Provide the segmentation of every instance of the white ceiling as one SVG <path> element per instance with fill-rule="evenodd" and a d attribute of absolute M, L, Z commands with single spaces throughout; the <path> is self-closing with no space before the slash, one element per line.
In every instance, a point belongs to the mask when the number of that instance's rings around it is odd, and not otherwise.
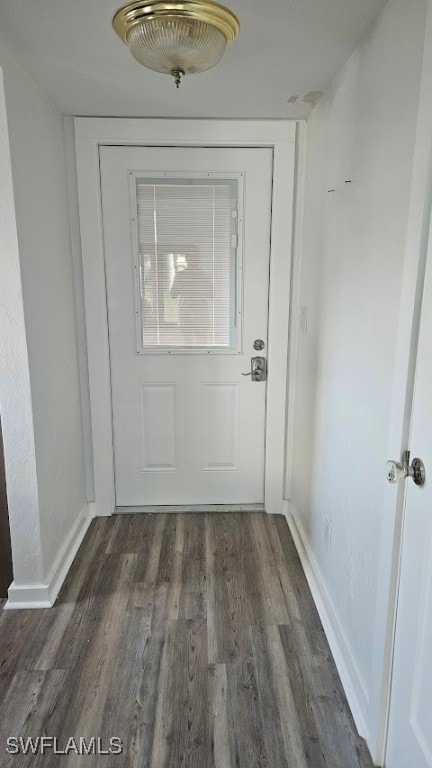
<path fill-rule="evenodd" d="M 216 68 L 205 73 L 187 77 L 177 92 L 170 77 L 149 71 L 136 62 L 111 27 L 111 19 L 122 0 L 2 0 L 0 7 L 0 44 L 21 63 L 57 107 L 69 115 L 119 116 L 263 118 L 291 118 L 306 117 L 312 109 L 312 104 L 328 86 L 370 26 L 387 0 L 226 0 L 226 4 L 238 15 L 242 28 L 240 36 Z"/>

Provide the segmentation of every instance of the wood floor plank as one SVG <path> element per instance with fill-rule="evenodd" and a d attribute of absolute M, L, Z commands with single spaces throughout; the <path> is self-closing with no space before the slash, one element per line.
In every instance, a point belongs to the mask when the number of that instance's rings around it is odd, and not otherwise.
<path fill-rule="evenodd" d="M 77 575 L 81 570 L 86 560 L 96 561 L 105 555 L 106 551 L 113 527 L 114 518 L 100 517 L 102 518 L 94 518 L 91 522 L 84 541 L 81 545 L 60 593 L 59 598 L 67 597 L 64 593 L 68 591 L 69 584 L 74 589 L 74 582 Z"/>
<path fill-rule="evenodd" d="M 142 677 L 142 666 L 145 649 L 148 645 L 151 628 L 151 624 L 147 612 L 142 609 L 131 608 L 125 613 L 122 632 L 115 658 L 114 667 L 109 682 L 101 728 L 101 733 L 105 734 L 110 737 L 115 736 L 121 739 L 124 747 L 122 755 L 101 756 L 95 764 L 109 768 L 120 766 L 129 766 L 129 756 L 132 750 L 131 735 L 133 730 L 131 726 L 137 714 L 137 700 Z"/>
<path fill-rule="evenodd" d="M 181 587 L 181 578 L 184 532 L 184 516 L 178 517 L 161 515 L 156 523 L 153 544 L 143 582 L 136 585 L 134 596 L 134 605 L 141 604 L 150 622 L 150 631 L 142 656 L 142 668 L 128 750 L 128 766 L 150 766 L 154 749 L 164 748 L 163 736 L 159 737 L 157 727 L 160 731 L 162 720 L 157 721 L 157 713 L 165 686 L 164 681 L 168 672 L 168 660 L 170 631 L 172 623 L 178 618 Z"/>
<path fill-rule="evenodd" d="M 97 768 L 114 766 L 132 768 L 373 768 L 366 744 L 357 734 L 322 627 L 285 519 L 281 516 L 269 517 L 263 513 L 238 511 L 233 513 L 151 514 L 118 515 L 93 521 L 53 610 L 0 612 L 0 741 L 10 735 L 52 735 L 62 743 L 69 737 L 101 737 L 105 745 L 113 735 L 123 739 L 124 754 L 63 757 L 39 754 L 31 757 L 31 768 Z M 30 764 L 26 756 L 17 756 L 12 764 L 20 768 Z"/>
<path fill-rule="evenodd" d="M 13 680 L 13 676 L 11 675 L 0 674 L 0 702 L 3 702 L 7 694 L 7 692 Z"/>
<path fill-rule="evenodd" d="M 105 554 L 125 554 L 126 546 L 130 526 L 133 521 L 132 517 L 125 518 L 120 515 L 112 515 L 112 521 L 111 534 L 107 543 Z"/>
<path fill-rule="evenodd" d="M 290 681 L 296 709 L 303 724 L 302 735 L 310 766 L 327 767 L 329 754 L 334 768 L 345 768 L 349 766 L 372 768 L 372 763 L 364 743 L 356 733 L 354 724 L 332 659 L 323 655 L 321 660 L 310 658 L 298 644 L 294 634 L 288 626 L 279 628 L 283 648 L 290 673 Z"/>
<path fill-rule="evenodd" d="M 277 626 L 267 626 L 266 631 L 272 673 L 271 677 L 274 682 L 273 688 L 279 713 L 280 725 L 285 748 L 285 754 L 289 766 L 294 765 L 298 768 L 321 768 L 322 764 L 320 756 L 315 759 L 313 751 L 308 749 L 310 739 L 315 747 L 315 732 L 304 718 L 302 709 L 297 705 L 293 691 L 292 676 L 291 669 L 288 665 L 284 653 L 279 630 Z"/>
<path fill-rule="evenodd" d="M 115 573 L 112 585 L 112 590 L 101 602 L 103 607 L 99 614 L 97 623 L 88 622 L 81 630 L 82 643 L 74 665 L 68 669 L 64 682 L 64 692 L 46 725 L 48 732 L 63 741 L 71 736 L 89 739 L 94 735 L 99 735 L 107 695 L 115 664 L 124 616 L 133 581 L 136 555 L 108 555 L 109 571 Z M 74 760 L 77 767 L 82 763 L 76 756 Z"/>
<path fill-rule="evenodd" d="M 17 766 L 28 764 L 32 758 L 24 755 L 16 756 L 6 753 L 7 738 L 11 736 L 24 739 L 44 734 L 46 721 L 52 712 L 60 695 L 66 674 L 64 670 L 52 670 L 47 672 L 37 671 L 25 671 L 17 673 L 0 708 L 0 763 L 3 768 L 8 768 L 12 765 Z"/>
<path fill-rule="evenodd" d="M 127 753 L 127 765 L 133 768 L 150 768 L 153 749 L 157 707 L 161 684 L 162 664 L 165 658 L 167 641 L 169 634 L 169 625 L 163 612 L 163 608 L 166 604 L 168 588 L 166 584 L 154 589 L 158 599 L 154 603 L 154 613 L 151 618 L 150 632 L 144 646 L 141 663 L 143 668 L 137 676 L 137 691 L 134 709 L 134 716 L 130 723 L 130 732 Z M 146 610 L 142 613 L 148 618 L 148 611 Z"/>
<path fill-rule="evenodd" d="M 163 515 L 159 517 L 151 514 L 135 515 L 133 518 L 138 518 L 138 524 L 129 529 L 129 542 L 127 542 L 128 549 L 139 554 L 136 573 L 136 582 L 142 581 L 146 572 L 148 563 L 152 555 L 153 549 L 157 544 L 157 537 L 158 535 L 161 543 L 165 519 Z M 130 542 L 130 538 L 134 535 L 136 536 L 135 542 Z M 125 517 L 120 514 L 119 517 Z"/>
<path fill-rule="evenodd" d="M 181 620 L 171 623 L 164 651 L 164 656 L 161 669 L 159 694 L 155 726 L 151 768 L 175 768 L 179 766 L 188 766 L 188 768 L 207 768 L 211 753 L 208 737 L 209 733 L 207 706 L 202 706 L 208 699 L 208 681 L 207 630 L 205 622 L 200 620 Z"/>
<path fill-rule="evenodd" d="M 231 766 L 241 768 L 273 768 L 266 753 L 261 719 L 254 661 L 252 657 L 242 662 L 234 662 L 226 665 L 228 685 L 228 716 L 230 727 L 230 736 L 231 744 L 230 748 Z"/>
<path fill-rule="evenodd" d="M 11 736 L 18 736 L 24 724 L 25 720 L 39 693 L 43 684 L 44 676 L 44 672 L 33 672 L 21 671 L 14 676 L 6 695 L 0 707 L 0 748 L 2 757 L 6 763 L 8 759 L 5 755 L 5 751 L 7 743 L 7 738 Z"/>
<path fill-rule="evenodd" d="M 216 602 L 216 585 L 215 562 L 215 548 L 213 540 L 210 514 L 205 514 L 205 550 L 206 572 L 206 601 L 207 623 L 207 644 L 209 665 L 215 665 L 217 660 L 217 650 L 218 646 L 216 633 L 217 629 Z"/>
<path fill-rule="evenodd" d="M 177 515 L 166 515 L 163 535 L 156 581 L 157 584 L 171 581 L 173 560 L 175 551 L 176 537 Z"/>
<path fill-rule="evenodd" d="M 210 727 L 211 731 L 210 742 L 212 746 L 212 752 L 210 764 L 213 768 L 225 768 L 234 764 L 234 743 L 232 730 L 232 726 L 228 709 L 228 683 L 226 666 L 223 664 L 218 664 L 209 669 L 210 675 Z"/>
<path fill-rule="evenodd" d="M 155 517 L 154 515 L 144 513 L 141 515 L 130 515 L 116 514 L 111 517 L 111 525 L 110 534 L 106 541 L 104 554 L 127 554 L 140 553 L 144 555 L 151 545 L 151 541 L 154 527 Z"/>
<path fill-rule="evenodd" d="M 301 619 L 307 628 L 311 639 L 314 632 L 318 633 L 315 639 L 315 644 L 319 644 L 322 629 L 314 602 L 310 591 L 297 553 L 286 521 L 282 516 L 275 516 L 274 523 L 278 529 L 278 533 L 284 554 L 286 568 L 286 572 L 292 584 L 292 588 L 299 606 Z"/>
<path fill-rule="evenodd" d="M 251 627 L 251 636 L 255 671 L 261 718 L 261 724 L 264 745 L 268 761 L 272 768 L 289 768 L 282 731 L 280 714 L 278 702 L 276 681 L 274 677 L 271 656 L 271 650 L 269 645 L 265 626 Z M 298 758 L 298 752 L 294 757 Z"/>
<path fill-rule="evenodd" d="M 265 518 L 263 514 L 257 513 L 253 513 L 249 516 L 252 535 L 251 537 L 254 550 L 254 555 L 253 559 L 260 564 L 260 583 L 263 599 L 263 606 L 265 613 L 265 621 L 269 624 L 289 624 L 289 616 L 287 607 L 281 586 L 278 572 L 274 564 L 274 555 L 269 538 Z"/>
<path fill-rule="evenodd" d="M 101 602 L 93 597 L 101 594 L 113 585 L 110 578 L 105 572 L 105 548 L 109 537 L 105 534 L 109 527 L 97 525 L 101 519 L 93 521 L 91 532 L 85 546 L 81 546 L 74 564 L 73 575 L 69 574 L 55 605 L 51 610 L 45 620 L 44 633 L 37 633 L 31 652 L 27 657 L 27 668 L 46 670 L 54 668 L 71 668 L 81 645 L 76 642 L 77 637 L 83 638 L 79 628 L 90 623 L 88 613 L 93 614 L 95 622 Z M 47 617 L 52 619 L 51 625 L 48 624 Z M 75 626 L 76 632 L 72 631 Z"/>
<path fill-rule="evenodd" d="M 294 583 L 290 575 L 290 568 L 292 569 L 293 560 L 296 565 L 299 559 L 293 556 L 290 549 L 286 550 L 281 541 L 277 524 L 278 518 L 283 516 L 267 515 L 264 521 L 266 527 L 273 556 L 272 559 L 273 565 L 277 571 L 289 617 L 289 624 L 293 621 L 302 621 L 301 612 Z M 286 528 L 286 520 L 282 518 Z"/>
<path fill-rule="evenodd" d="M 314 711 L 317 724 L 318 738 L 321 744 L 328 743 L 328 752 L 338 751 L 338 759 L 335 766 L 353 765 L 357 768 L 365 766 L 372 768 L 372 763 L 365 742 L 357 734 L 351 713 L 330 650 L 327 645 L 327 652 L 323 653 L 321 661 L 315 660 L 307 664 L 303 662 L 307 688 L 310 692 L 311 707 Z M 325 646 L 327 641 L 324 635 Z"/>
<path fill-rule="evenodd" d="M 236 530 L 239 520 L 243 519 L 241 514 L 220 515 L 209 518 L 209 545 L 212 549 L 214 595 L 213 600 L 214 615 L 211 620 L 215 631 L 216 658 L 211 661 L 220 663 L 248 659 L 252 654 L 249 631 L 250 607 L 246 598 L 247 586 L 244 569 L 244 560 L 251 553 L 245 553 L 238 540 L 236 546 Z"/>
<path fill-rule="evenodd" d="M 181 586 L 179 610 L 179 616 L 184 619 L 204 619 L 206 615 L 206 574 L 205 551 L 205 516 L 198 514 L 185 515 L 181 580 Z"/>
<path fill-rule="evenodd" d="M 52 617 L 44 615 L 39 611 L 29 610 L 9 611 L 3 610 L 0 616 L 0 675 L 13 676 L 19 667 L 26 668 L 26 657 L 31 651 L 35 637 L 44 627 L 52 622 Z"/>
<path fill-rule="evenodd" d="M 171 620 L 175 621 L 179 618 L 180 612 L 180 604 L 182 592 L 182 574 L 184 558 L 186 515 L 178 515 L 176 521 L 176 527 L 173 558 L 171 573 L 170 587 L 167 606 L 167 614 Z"/>
<path fill-rule="evenodd" d="M 139 553 L 140 559 L 148 557 L 152 541 L 154 526 L 154 515 L 147 514 L 130 516 L 131 523 L 129 524 L 127 536 L 125 540 L 125 548 L 128 553 Z"/>
<path fill-rule="evenodd" d="M 82 703 L 82 708 L 76 723 L 76 731 L 77 735 L 89 738 L 96 733 L 99 733 L 110 684 L 112 680 L 116 666 L 116 656 L 119 651 L 119 647 L 122 629 L 130 593 L 130 586 L 133 582 L 134 572 L 137 560 L 137 554 L 118 555 L 121 562 L 118 580 L 112 597 L 108 600 L 103 619 L 92 638 L 85 665 L 80 667 L 82 687 L 86 686 Z"/>
<path fill-rule="evenodd" d="M 51 631 L 45 634 L 47 641 L 46 646 L 42 645 L 42 649 L 38 659 L 35 663 L 35 669 L 48 669 L 52 668 L 71 669 L 84 657 L 86 648 L 91 641 L 96 628 L 99 624 L 105 609 L 106 603 L 115 590 L 120 564 L 120 560 L 105 555 L 84 572 L 85 577 L 75 603 L 62 603 L 54 608 L 59 610 L 60 618 L 64 616 L 63 634 L 61 630 L 62 624 L 54 625 Z M 73 611 L 69 610 L 69 605 L 73 605 Z"/>
<path fill-rule="evenodd" d="M 135 580 L 136 584 L 134 590 L 133 603 L 134 607 L 147 608 L 149 611 L 149 606 L 153 598 L 153 591 L 158 576 L 159 566 L 166 522 L 168 518 L 164 515 L 159 515 L 153 522 L 153 529 L 151 539 L 151 547 L 148 552 L 140 553 L 135 576 Z"/>
<path fill-rule="evenodd" d="M 297 635 L 298 646 L 306 646 L 311 657 L 317 656 L 321 658 L 323 653 L 330 653 L 322 626 L 297 553 L 294 547 L 286 520 L 281 516 L 268 516 L 266 523 L 269 530 L 272 547 L 274 554 L 274 562 L 278 572 L 290 618 L 290 624 Z"/>

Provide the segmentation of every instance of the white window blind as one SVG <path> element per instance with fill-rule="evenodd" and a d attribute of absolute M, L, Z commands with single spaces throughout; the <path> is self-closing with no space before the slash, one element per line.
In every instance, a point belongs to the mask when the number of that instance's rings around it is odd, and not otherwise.
<path fill-rule="evenodd" d="M 137 183 L 137 203 L 139 250 L 140 333 L 142 348 L 153 347 L 199 348 L 234 347 L 236 343 L 236 234 L 237 184 L 236 180 L 172 179 L 151 181 L 139 179 Z"/>

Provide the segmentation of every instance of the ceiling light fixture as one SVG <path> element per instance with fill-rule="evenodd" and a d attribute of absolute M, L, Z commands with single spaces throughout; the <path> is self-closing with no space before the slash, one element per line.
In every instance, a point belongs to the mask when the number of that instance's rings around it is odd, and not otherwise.
<path fill-rule="evenodd" d="M 237 38 L 240 28 L 239 20 L 229 9 L 211 0 L 139 0 L 128 4 L 118 10 L 113 19 L 113 26 L 116 32 L 128 46 L 135 59 L 145 66 L 156 71 L 172 75 L 178 88 L 184 75 L 202 72 L 216 65 L 221 59 L 227 46 Z"/>

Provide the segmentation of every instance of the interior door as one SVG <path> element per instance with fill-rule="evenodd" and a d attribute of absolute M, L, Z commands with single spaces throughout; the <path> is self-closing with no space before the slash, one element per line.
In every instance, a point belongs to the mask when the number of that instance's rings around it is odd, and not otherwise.
<path fill-rule="evenodd" d="M 265 363 L 267 340 L 272 169 L 271 149 L 102 147 L 100 151 L 101 183 L 111 372 L 116 506 L 262 503 L 264 499 L 264 445 L 266 398 Z M 251 357 L 259 358 L 251 375 Z"/>
<path fill-rule="evenodd" d="M 390 714 L 389 738 L 386 764 L 387 768 L 432 768 L 432 331 L 432 247 L 429 251 L 421 325 L 415 388 L 411 444 L 413 455 L 423 460 L 426 471 L 426 484 L 422 487 L 416 486 L 410 478 L 406 479 L 406 515 L 404 529 L 399 602 L 398 607 L 395 654 Z"/>

